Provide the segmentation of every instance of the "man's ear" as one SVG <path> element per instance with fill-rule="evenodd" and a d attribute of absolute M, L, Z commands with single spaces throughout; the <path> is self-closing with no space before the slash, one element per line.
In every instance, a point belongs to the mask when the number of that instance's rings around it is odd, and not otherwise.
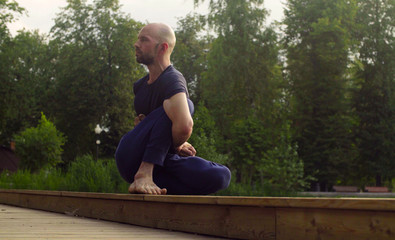
<path fill-rule="evenodd" d="M 168 43 L 165 42 L 161 44 L 161 48 L 160 50 L 164 55 L 166 53 L 169 47 Z"/>

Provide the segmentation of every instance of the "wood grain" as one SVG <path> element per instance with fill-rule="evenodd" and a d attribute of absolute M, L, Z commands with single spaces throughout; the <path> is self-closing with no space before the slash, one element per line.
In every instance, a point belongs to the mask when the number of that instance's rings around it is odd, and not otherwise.
<path fill-rule="evenodd" d="M 303 240 L 317 239 L 326 240 L 339 239 L 352 240 L 373 239 L 377 240 L 384 239 L 395 239 L 395 212 L 364 211 L 350 210 L 334 210 L 328 211 L 325 209 L 291 209 L 277 209 L 277 230 L 276 235 L 278 240 L 305 239 Z"/>
<path fill-rule="evenodd" d="M 14 240 L 15 239 L 109 239 L 113 240 L 120 239 L 194 239 L 198 240 L 213 239 L 219 239 L 217 238 L 176 232 L 140 227 L 129 225 L 91 219 L 73 217 L 61 214 L 52 213 L 35 210 L 18 208 L 0 204 L 0 239 Z"/>
<path fill-rule="evenodd" d="M 62 213 L 119 222 L 148 227 L 211 235 L 235 239 L 380 239 L 395 239 L 395 199 L 322 198 L 276 198 L 242 197 L 200 196 L 164 196 L 91 193 L 36 191 L 12 190 L 0 190 L 0 203 Z"/>

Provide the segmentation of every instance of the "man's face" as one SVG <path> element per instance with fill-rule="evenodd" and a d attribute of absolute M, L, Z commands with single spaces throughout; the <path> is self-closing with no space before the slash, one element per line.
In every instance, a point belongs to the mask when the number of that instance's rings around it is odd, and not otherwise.
<path fill-rule="evenodd" d="M 139 33 L 137 42 L 134 44 L 135 48 L 136 56 L 136 60 L 137 62 L 148 66 L 154 63 L 159 43 L 153 36 L 153 31 L 152 27 L 144 27 Z"/>

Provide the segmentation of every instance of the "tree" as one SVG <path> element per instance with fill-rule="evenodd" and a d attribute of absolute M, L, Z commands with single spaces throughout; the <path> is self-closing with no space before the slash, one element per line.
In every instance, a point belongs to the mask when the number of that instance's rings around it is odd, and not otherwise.
<path fill-rule="evenodd" d="M 12 1 L 8 0 L 0 0 L 0 45 L 1 45 L 10 37 L 9 35 L 9 31 L 7 25 L 7 23 L 11 23 L 15 18 L 15 14 L 20 14 L 24 13 L 25 9 L 19 6 L 18 3 L 13 0 Z"/>
<path fill-rule="evenodd" d="M 51 89 L 51 67 L 48 56 L 49 49 L 45 37 L 36 32 L 27 32 L 21 31 L 14 38 L 10 38 L 7 42 L 2 45 L 3 50 L 0 54 L 4 61 L 2 61 L 3 72 L 0 78 L 2 87 L 0 91 L 2 96 L 0 110 L 2 114 L 0 135 L 3 142 L 11 139 L 13 134 L 20 131 L 25 127 L 29 127 L 34 125 L 40 117 L 40 112 L 44 110 L 47 100 L 47 94 Z"/>
<path fill-rule="evenodd" d="M 394 58 L 395 52 L 395 37 L 394 33 L 395 19 L 395 0 L 368 0 L 366 1 L 358 1 L 357 29 L 355 32 L 355 36 L 358 41 L 358 55 L 356 67 L 356 80 L 357 90 L 354 96 L 354 106 L 359 120 L 359 124 L 356 131 L 359 154 L 358 164 L 359 168 L 359 176 L 367 176 L 376 180 L 376 184 L 380 186 L 384 180 L 394 177 L 395 167 L 394 159 L 395 139 L 395 100 L 394 96 L 395 84 L 395 62 Z"/>
<path fill-rule="evenodd" d="M 209 109 L 213 112 L 222 134 L 227 136 L 234 120 L 243 119 L 246 115 L 255 114 L 260 117 L 270 115 L 273 100 L 278 97 L 277 86 L 280 75 L 277 56 L 278 56 L 277 38 L 273 29 L 264 27 L 266 12 L 262 5 L 264 1 L 244 1 L 235 0 L 231 1 L 210 1 L 209 23 L 218 36 L 213 42 L 208 57 L 207 71 L 204 72 L 201 91 Z"/>
<path fill-rule="evenodd" d="M 106 154 L 112 155 L 122 135 L 131 129 L 133 121 L 133 110 L 132 84 L 146 72 L 135 60 L 134 55 L 133 44 L 141 25 L 120 12 L 118 0 L 104 0 L 96 1 L 92 4 L 87 4 L 86 1 L 68 0 L 68 4 L 55 20 L 55 25 L 50 32 L 53 39 L 50 44 L 57 53 L 53 60 L 56 70 L 56 82 L 55 103 L 52 107 L 56 122 L 60 129 L 67 134 L 68 142 L 65 147 L 67 161 L 73 160 L 76 155 L 82 155 L 94 150 L 95 139 L 93 130 L 97 123 L 110 131 L 101 139 L 104 144 Z"/>
<path fill-rule="evenodd" d="M 257 170 L 254 166 L 259 165 L 262 158 L 262 153 L 274 146 L 277 126 L 282 124 L 277 119 L 275 107 L 280 102 L 281 94 L 281 69 L 279 64 L 278 55 L 277 35 L 272 27 L 264 27 L 267 12 L 263 7 L 263 0 L 235 0 L 229 1 L 219 0 L 210 2 L 210 10 L 208 20 L 209 25 L 217 36 L 212 42 L 207 58 L 207 68 L 203 75 L 199 90 L 202 94 L 202 98 L 215 119 L 216 125 L 224 139 L 219 144 L 218 148 L 232 154 L 232 159 L 228 163 L 237 176 L 237 180 L 246 183 L 253 183 L 256 179 Z"/>
<path fill-rule="evenodd" d="M 179 20 L 177 28 L 175 32 L 177 40 L 176 46 L 172 55 L 172 60 L 174 65 L 184 76 L 188 84 L 188 89 L 192 99 L 196 104 L 201 100 L 201 95 L 199 86 L 201 82 L 201 74 L 206 67 L 206 61 L 207 49 L 209 49 L 207 36 L 201 36 L 204 30 L 205 20 L 203 16 L 198 15 L 188 15 L 184 18 Z"/>
<path fill-rule="evenodd" d="M 262 184 L 261 185 L 270 185 L 271 189 L 288 193 L 291 192 L 295 192 L 303 190 L 308 187 L 309 183 L 315 179 L 310 176 L 305 174 L 304 169 L 304 164 L 298 155 L 297 150 L 297 145 L 293 144 L 289 123 L 285 123 L 282 131 L 280 131 L 280 139 L 278 144 L 273 148 L 265 152 L 263 156 L 263 160 L 260 166 L 258 166 L 260 172 Z"/>
<path fill-rule="evenodd" d="M 349 112 L 349 101 L 346 97 L 348 80 L 346 76 L 351 44 L 351 31 L 356 11 L 355 1 L 349 1 L 335 0 L 331 1 L 319 0 L 288 0 L 284 23 L 285 27 L 285 41 L 287 53 L 287 71 L 293 96 L 292 103 L 293 128 L 295 132 L 295 138 L 299 147 L 298 153 L 304 162 L 306 174 L 315 176 L 322 185 L 327 186 L 333 184 L 337 178 L 342 178 L 347 174 L 349 165 L 352 160 L 351 123 Z"/>
<path fill-rule="evenodd" d="M 10 105 L 8 98 L 10 98 L 10 93 L 9 89 L 13 87 L 13 83 L 11 74 L 12 62 L 12 57 L 10 54 L 13 52 L 9 49 L 12 45 L 11 40 L 12 38 L 10 34 L 8 28 L 6 24 L 11 22 L 15 19 L 15 15 L 18 14 L 23 13 L 24 9 L 20 7 L 15 1 L 0 0 L 0 85 L 2 86 L 0 89 L 0 95 L 2 96 L 0 99 L 0 115 L 2 116 L 0 120 L 0 142 L 5 142 L 10 140 L 12 135 L 8 132 L 9 127 L 6 125 L 9 125 L 8 117 L 13 108 Z"/>
<path fill-rule="evenodd" d="M 203 103 L 199 103 L 196 105 L 194 117 L 193 115 L 194 123 L 193 133 L 191 137 L 188 141 L 196 148 L 198 156 L 211 161 L 222 164 L 226 164 L 228 160 L 228 155 L 222 154 L 216 149 L 217 141 L 221 141 L 221 137 L 219 136 L 219 132 L 215 125 L 215 122 L 208 109 L 204 105 Z"/>

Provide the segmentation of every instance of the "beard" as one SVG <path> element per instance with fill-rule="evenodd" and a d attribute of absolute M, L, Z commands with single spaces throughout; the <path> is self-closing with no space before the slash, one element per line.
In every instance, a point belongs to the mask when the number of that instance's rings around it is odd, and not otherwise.
<path fill-rule="evenodd" d="M 141 64 L 148 65 L 146 66 L 153 64 L 155 60 L 155 52 L 156 52 L 159 45 L 158 43 L 155 47 L 153 52 L 150 52 L 144 53 L 138 48 L 135 49 L 136 53 L 136 61 Z"/>
<path fill-rule="evenodd" d="M 154 52 L 151 52 L 143 53 L 140 49 L 136 47 L 136 61 L 139 63 L 143 64 L 147 66 L 153 64 L 155 60 L 155 54 L 158 49 L 159 43 L 157 43 L 153 51 Z"/>
<path fill-rule="evenodd" d="M 136 55 L 136 61 L 141 64 L 148 65 L 152 64 L 154 61 L 154 57 L 151 55 L 145 54 L 147 55 L 141 54 L 140 55 Z"/>

